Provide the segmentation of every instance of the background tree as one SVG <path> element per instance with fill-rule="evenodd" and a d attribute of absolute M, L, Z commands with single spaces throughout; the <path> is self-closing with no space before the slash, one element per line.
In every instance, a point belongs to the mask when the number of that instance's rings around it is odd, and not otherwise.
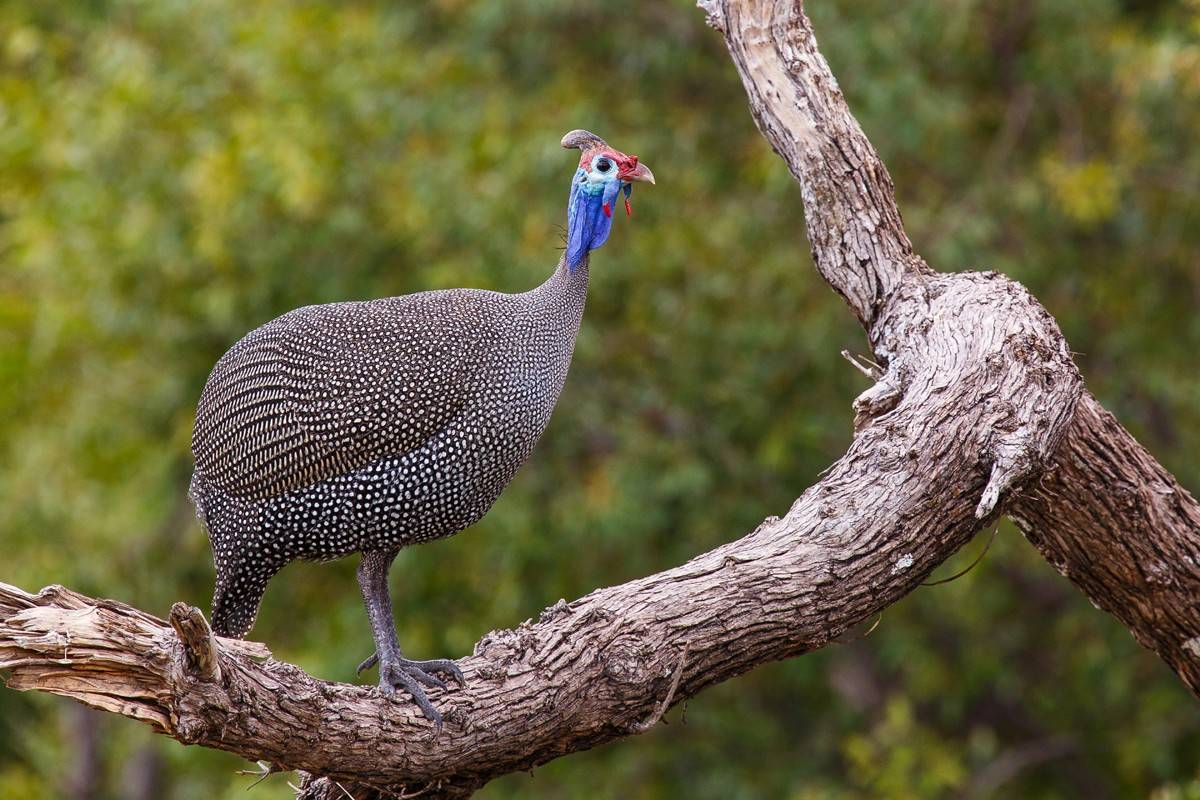
<path fill-rule="evenodd" d="M 846 444 L 846 403 L 864 387 L 836 354 L 863 344 L 849 317 L 800 263 L 799 198 L 786 171 L 754 131 L 726 55 L 691 7 L 469 6 L 447 2 L 421 13 L 381 6 L 265 5 L 250 15 L 230 4 L 105 3 L 48 8 L 19 0 L 3 9 L 0 223 L 4 465 L 0 473 L 0 524 L 16 556 L 0 577 L 34 587 L 54 580 L 163 611 L 177 596 L 206 600 L 211 578 L 206 545 L 183 499 L 191 409 L 209 364 L 246 328 L 298 304 L 462 284 L 524 289 L 543 272 L 566 184 L 556 137 L 571 127 L 630 131 L 665 188 L 639 207 L 639 235 L 621 243 L 597 275 L 578 360 L 552 428 L 531 465 L 476 533 L 405 555 L 401 624 L 414 652 L 464 652 L 487 629 L 511 625 L 556 599 L 672 565 L 783 508 Z M 1026 283 L 1059 320 L 1092 390 L 1187 484 L 1196 485 L 1194 412 L 1199 160 L 1191 141 L 1200 95 L 1195 7 L 1047 4 L 812 5 L 824 52 L 896 181 L 911 236 L 931 263 L 995 267 Z M 756 672 L 691 704 L 687 726 L 656 732 L 644 746 L 580 755 L 490 787 L 484 796 L 626 789 L 717 797 L 981 792 L 1146 794 L 1190 791 L 1198 745 L 1193 709 L 1173 677 L 1004 530 L 985 563 L 963 580 L 920 592 L 889 612 L 869 639 Z M 292 567 L 269 598 L 259 633 L 279 655 L 324 677 L 348 679 L 365 638 L 349 563 L 333 568 Z M 61 785 L 62 740 L 53 702 L 0 693 L 0 789 L 44 794 Z M 155 752 L 173 796 L 207 795 L 245 785 L 226 757 L 154 742 L 129 723 L 102 719 L 101 774 L 114 797 L 129 791 L 119 772 L 129 751 Z"/>

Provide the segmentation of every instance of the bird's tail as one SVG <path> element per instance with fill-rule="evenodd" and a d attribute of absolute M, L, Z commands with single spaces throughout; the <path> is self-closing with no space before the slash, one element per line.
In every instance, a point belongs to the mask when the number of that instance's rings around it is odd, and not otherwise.
<path fill-rule="evenodd" d="M 262 542 L 257 521 L 242 503 L 206 486 L 202 480 L 194 476 L 189 492 L 200 519 L 208 533 L 216 569 L 216 580 L 212 604 L 211 623 L 214 632 L 222 636 L 241 638 L 253 627 L 268 580 L 286 563 L 286 559 Z"/>
<path fill-rule="evenodd" d="M 277 572 L 281 565 L 262 563 L 250 568 L 244 566 L 219 572 L 212 602 L 212 628 L 218 635 L 239 638 L 244 637 L 253 626 L 269 579 Z"/>

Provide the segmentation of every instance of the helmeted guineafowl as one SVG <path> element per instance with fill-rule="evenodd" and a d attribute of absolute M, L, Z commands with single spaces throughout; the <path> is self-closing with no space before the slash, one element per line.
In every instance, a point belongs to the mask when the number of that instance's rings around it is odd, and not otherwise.
<path fill-rule="evenodd" d="M 411 661 L 400 654 L 386 581 L 391 563 L 401 547 L 455 534 L 482 518 L 526 459 L 546 426 L 565 380 L 586 300 L 589 253 L 608 239 L 616 197 L 624 191 L 627 211 L 632 181 L 654 182 L 651 170 L 588 131 L 568 132 L 561 145 L 583 151 L 569 194 L 566 249 L 551 277 L 536 289 L 515 295 L 472 289 L 441 290 L 363 302 L 346 302 L 299 308 L 255 329 L 232 347 L 215 365 L 200 398 L 192 441 L 195 469 L 189 493 L 208 532 L 217 569 L 211 621 L 217 634 L 241 637 L 251 629 L 268 580 L 292 559 L 330 559 L 361 552 L 358 578 L 377 649 L 358 669 L 380 663 L 380 688 L 389 695 L 404 687 L 431 721 L 442 721 L 420 686 L 444 686 L 435 673 L 463 679 L 453 660 Z"/>

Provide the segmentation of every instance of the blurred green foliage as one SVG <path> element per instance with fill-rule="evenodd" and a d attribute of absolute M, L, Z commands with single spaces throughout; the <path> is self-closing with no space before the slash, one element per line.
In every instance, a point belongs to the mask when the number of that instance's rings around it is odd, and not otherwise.
<path fill-rule="evenodd" d="M 554 268 L 573 159 L 557 147 L 563 131 L 586 126 L 652 165 L 660 185 L 634 194 L 636 213 L 594 259 L 591 297 L 571 376 L 551 426 L 532 460 L 486 519 L 463 536 L 403 553 L 392 576 L 402 640 L 415 656 L 461 655 L 488 629 L 513 626 L 556 600 L 666 567 L 751 529 L 766 515 L 783 511 L 850 438 L 848 403 L 866 384 L 837 354 L 866 346 L 851 317 L 811 269 L 795 184 L 755 130 L 724 47 L 690 2 L 306 2 L 211 0 L 6 0 L 0 7 L 0 524 L 7 555 L 0 579 L 34 589 L 54 581 L 163 612 L 176 598 L 206 604 L 213 580 L 207 543 L 185 499 L 193 407 L 211 364 L 245 331 L 297 305 L 460 285 L 524 291 Z M 1026 283 L 1057 317 L 1093 390 L 1188 486 L 1200 487 L 1200 380 L 1195 369 L 1200 329 L 1200 1 L 810 0 L 817 36 L 851 104 L 891 170 L 913 241 L 936 269 L 996 268 Z M 649 735 L 494 782 L 480 797 L 793 798 L 949 797 L 1199 797 L 1200 729 L 1195 702 L 1168 670 L 1054 572 L 1007 526 L 980 567 L 956 582 L 920 591 L 887 612 L 869 637 L 760 670 L 703 694 Z M 290 567 L 272 583 L 254 636 L 318 676 L 346 681 L 372 644 L 349 561 Z M 155 738 L 133 721 L 101 717 L 95 798 L 245 797 L 237 759 Z M 67 701 L 0 692 L 0 798 L 58 796 L 82 767 L 71 737 L 80 716 Z M 248 796 L 290 797 L 285 776 L 275 776 Z"/>

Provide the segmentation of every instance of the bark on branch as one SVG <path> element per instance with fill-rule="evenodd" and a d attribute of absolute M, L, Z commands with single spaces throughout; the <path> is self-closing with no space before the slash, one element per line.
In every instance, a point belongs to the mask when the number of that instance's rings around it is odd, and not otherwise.
<path fill-rule="evenodd" d="M 1200 685 L 1200 614 L 1193 600 L 1200 585 L 1200 506 L 1086 392 L 1054 319 L 1018 284 L 992 272 L 936 274 L 915 254 L 903 229 L 888 174 L 847 107 L 798 2 L 716 0 L 702 4 L 729 47 L 760 129 L 800 182 L 816 265 L 865 326 L 882 373 L 854 403 L 856 434 L 848 452 L 780 518 L 769 517 L 754 532 L 672 569 L 553 606 L 515 629 L 489 632 L 461 662 L 467 687 L 429 694 L 448 723 L 439 737 L 410 702 L 386 700 L 375 688 L 322 682 L 291 665 L 271 660 L 262 646 L 214 637 L 198 611 L 177 603 L 169 622 L 113 601 L 93 600 L 55 586 L 35 596 L 0 584 L 0 669 L 8 670 L 10 688 L 51 691 L 138 719 L 179 740 L 310 773 L 303 796 L 465 796 L 494 777 L 653 727 L 671 705 L 764 662 L 819 649 L 902 597 L 1002 510 L 1010 508 L 1030 540 L 1098 605 L 1114 614 L 1197 690 Z"/>
<path fill-rule="evenodd" d="M 1125 624 L 1139 643 L 1157 653 L 1197 697 L 1200 692 L 1200 504 L 1089 394 L 1083 396 L 1052 464 L 1027 491 L 1013 500 L 1009 516 L 1056 569 L 1079 587 L 1093 603 Z"/>

